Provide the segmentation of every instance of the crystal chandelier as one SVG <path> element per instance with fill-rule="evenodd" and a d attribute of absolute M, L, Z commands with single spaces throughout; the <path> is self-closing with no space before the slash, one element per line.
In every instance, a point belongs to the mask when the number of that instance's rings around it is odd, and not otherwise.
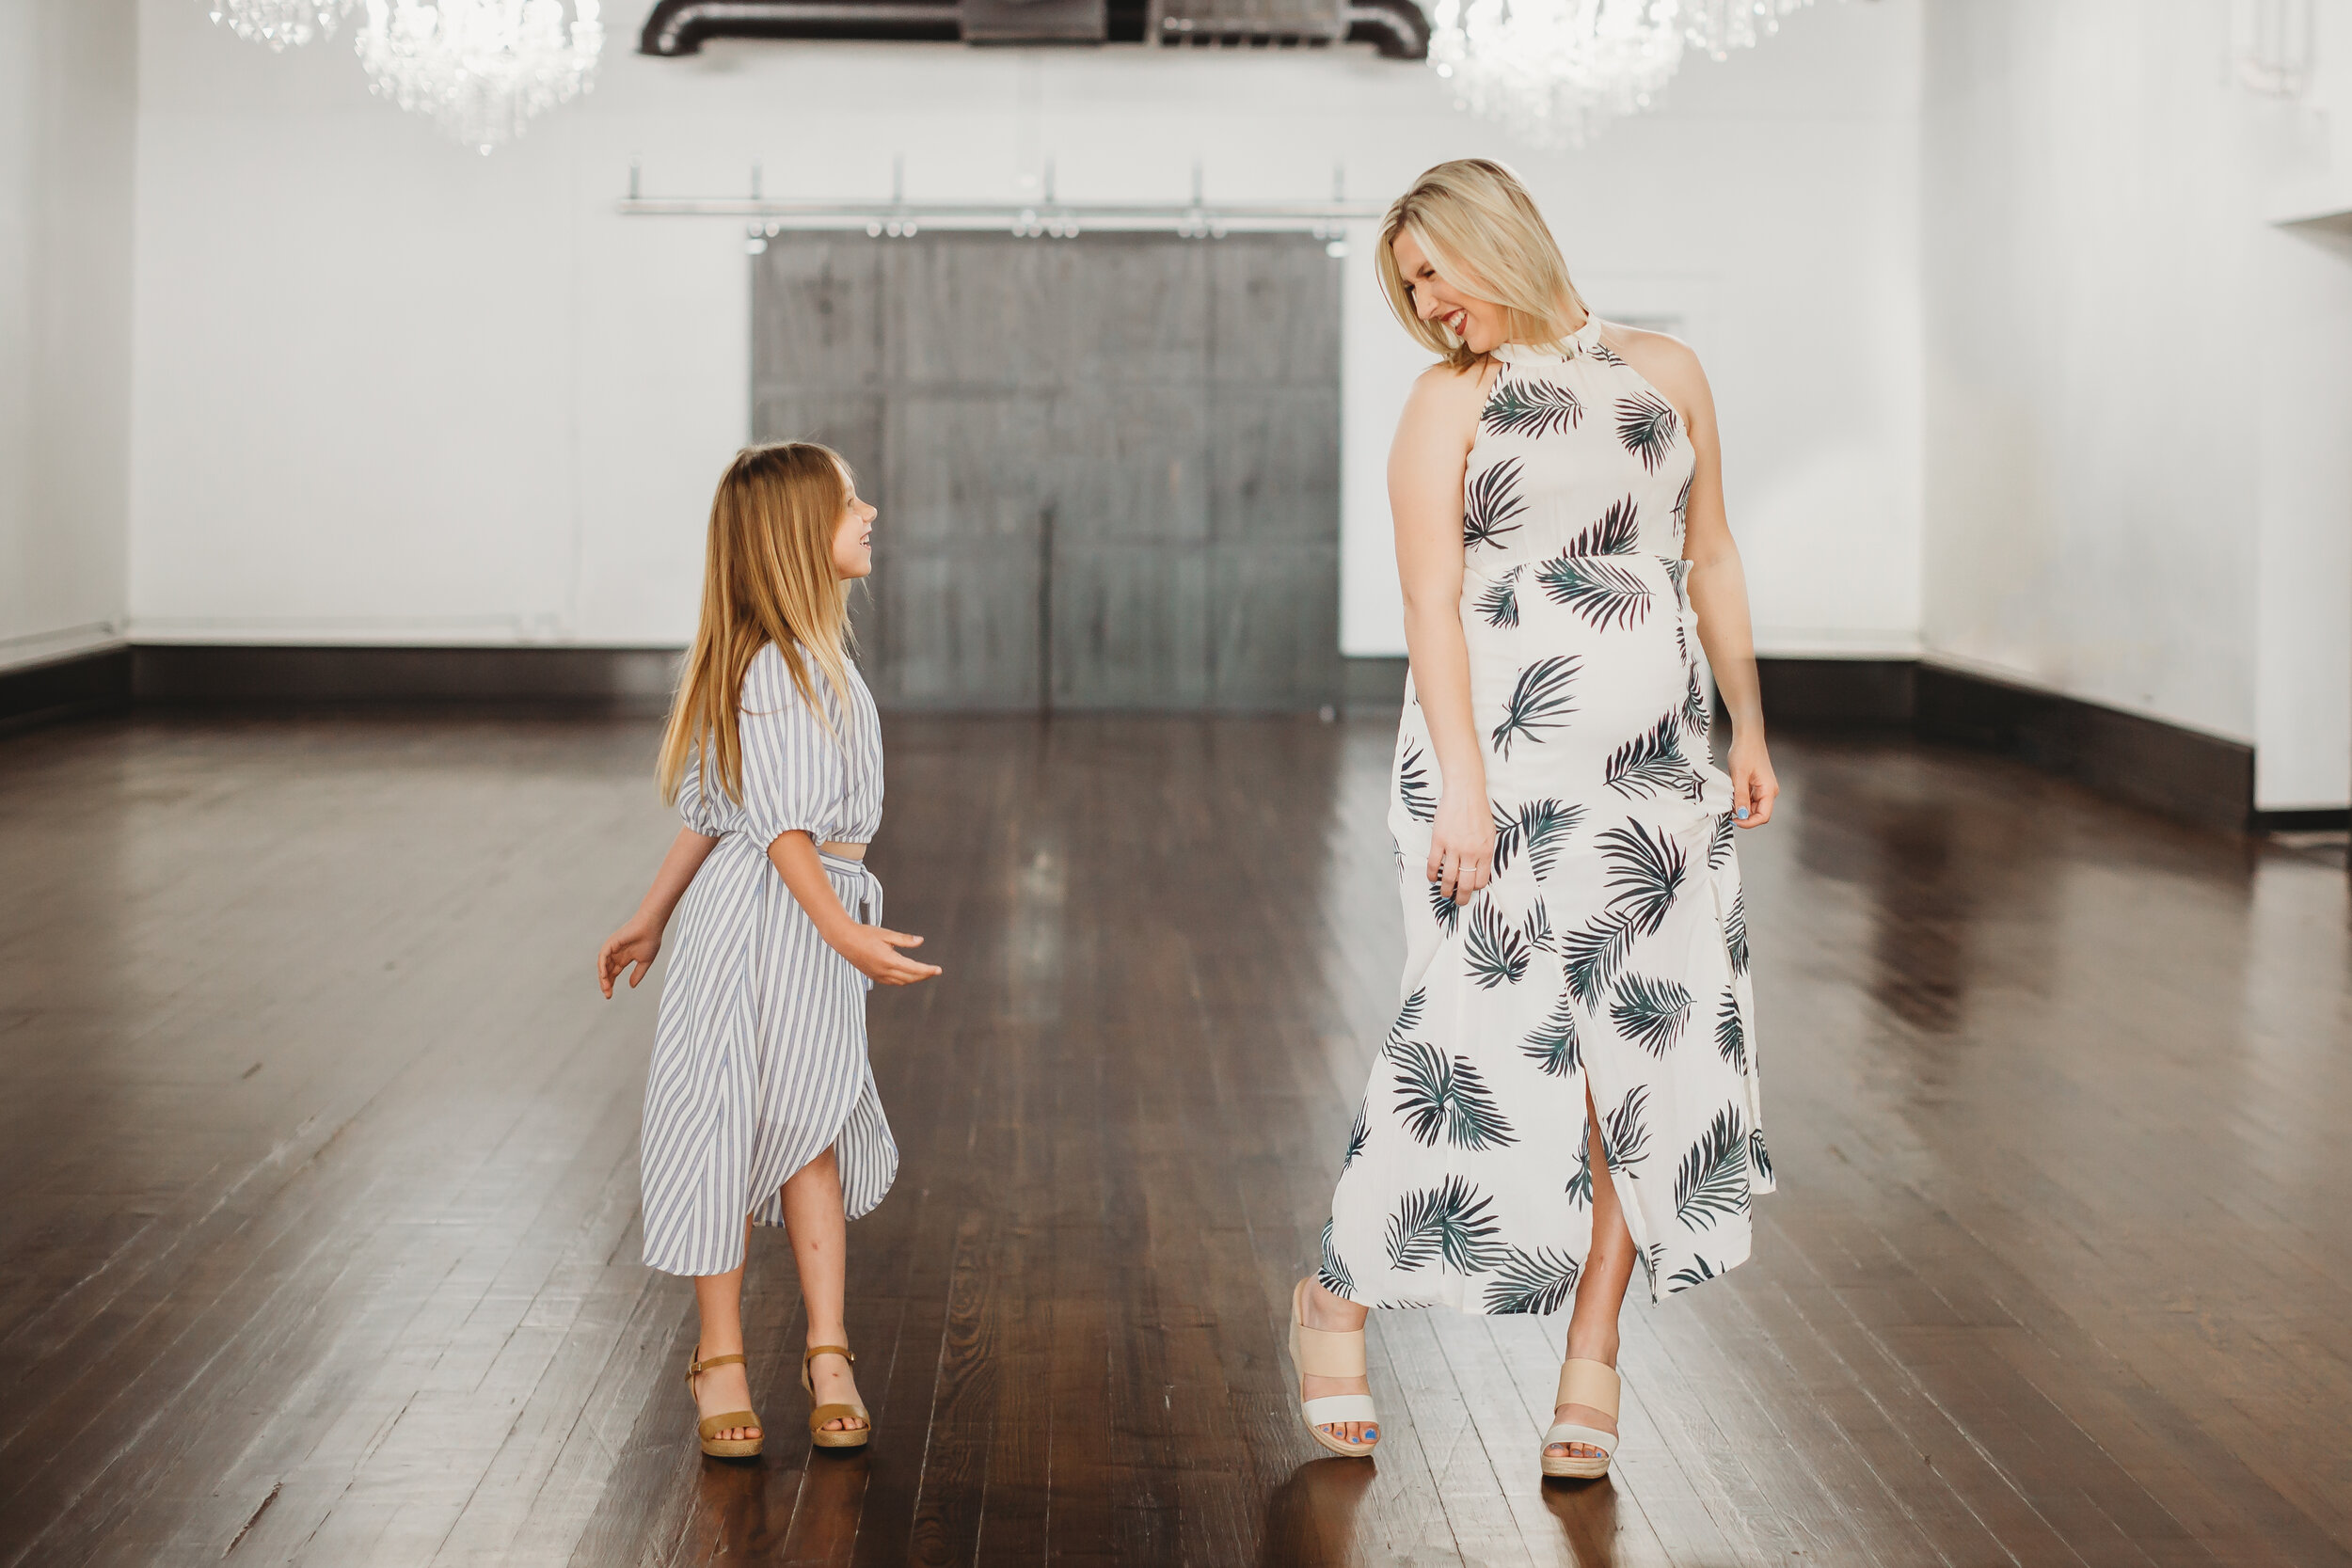
<path fill-rule="evenodd" d="M 209 13 L 213 24 L 228 25 L 240 39 L 264 43 L 278 53 L 331 35 L 355 0 L 213 0 Z"/>
<path fill-rule="evenodd" d="M 1700 48 L 1718 59 L 1775 31 L 1782 17 L 1812 0 L 1438 0 L 1429 57 L 1436 71 L 1454 84 L 1460 103 L 1481 116 L 1502 122 L 1523 140 L 1537 146 L 1582 145 L 1611 119 L 1642 112 L 1675 74 L 1687 46 Z"/>
<path fill-rule="evenodd" d="M 572 21 L 567 28 L 564 0 L 366 0 L 367 16 L 357 47 L 374 91 L 407 110 L 428 114 L 459 141 L 485 153 L 522 133 L 530 118 L 568 101 L 591 87 L 604 40 L 599 0 L 571 0 Z"/>

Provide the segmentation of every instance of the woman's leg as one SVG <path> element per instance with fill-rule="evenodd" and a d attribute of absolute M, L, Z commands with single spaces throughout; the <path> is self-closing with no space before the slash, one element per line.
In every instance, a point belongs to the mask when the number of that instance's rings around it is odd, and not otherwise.
<path fill-rule="evenodd" d="M 1593 1224 L 1590 1249 L 1577 1286 L 1566 1338 L 1566 1358 L 1597 1360 L 1614 1368 L 1619 1351 L 1618 1315 L 1638 1258 L 1607 1165 L 1588 1087 L 1588 1155 L 1593 1175 Z M 1615 1419 L 1590 1406 L 1569 1403 L 1556 1407 L 1553 1420 L 1616 1432 Z M 1555 1456 L 1597 1457 L 1600 1450 L 1587 1443 L 1549 1444 L 1544 1452 Z"/>
<path fill-rule="evenodd" d="M 804 1298 L 808 1345 L 848 1345 L 844 1314 L 846 1280 L 846 1217 L 835 1151 L 831 1147 L 787 1180 L 782 1189 L 783 1206 Z M 817 1403 L 859 1402 L 851 1367 L 840 1356 L 817 1357 L 808 1367 Z M 851 1431 L 868 1424 L 857 1418 L 837 1418 L 826 1422 L 826 1430 Z"/>
<path fill-rule="evenodd" d="M 1306 1326 L 1321 1331 L 1352 1332 L 1362 1329 L 1368 1315 L 1367 1308 L 1328 1292 L 1318 1280 L 1311 1281 L 1303 1296 Z M 1367 1378 L 1335 1378 L 1308 1375 L 1301 1378 L 1302 1401 L 1346 1394 L 1368 1394 L 1370 1390 Z M 1376 1442 L 1379 1434 L 1376 1423 L 1352 1422 L 1327 1423 L 1320 1429 L 1348 1443 Z"/>
<path fill-rule="evenodd" d="M 694 1277 L 694 1288 L 700 1322 L 696 1358 L 743 1353 L 740 1303 L 743 1269 L 740 1265 L 724 1274 Z M 705 1371 L 694 1379 L 692 1391 L 700 1417 L 751 1408 L 746 1367 L 740 1363 L 732 1363 Z M 760 1427 L 726 1428 L 715 1434 L 723 1439 L 749 1439 L 761 1435 Z M 746 1219 L 746 1247 L 748 1251 L 750 1222 Z"/>

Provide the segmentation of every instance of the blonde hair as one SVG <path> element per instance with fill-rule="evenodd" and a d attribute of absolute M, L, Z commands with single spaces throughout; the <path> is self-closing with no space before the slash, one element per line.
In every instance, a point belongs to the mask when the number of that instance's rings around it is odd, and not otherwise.
<path fill-rule="evenodd" d="M 814 657 L 841 701 L 847 702 L 847 661 L 852 643 L 846 605 L 850 583 L 837 576 L 833 563 L 833 539 L 854 490 L 850 469 L 837 453 L 817 443 L 787 442 L 739 451 L 718 484 L 710 514 L 700 615 L 660 747 L 657 774 L 663 800 L 675 803 L 688 762 L 698 750 L 703 761 L 701 789 L 742 800 L 739 697 L 749 665 L 765 645 L 776 646 L 797 689 L 831 731 L 834 722 L 816 690 L 803 651 Z"/>
<path fill-rule="evenodd" d="M 1543 346 L 1566 338 L 1574 313 L 1584 309 L 1552 233 L 1516 172 L 1502 162 L 1463 158 L 1428 168 L 1391 207 L 1384 221 L 1375 263 L 1388 304 L 1410 335 L 1457 368 L 1466 368 L 1482 358 L 1441 325 L 1420 318 L 1392 248 L 1399 234 L 1410 234 L 1439 276 L 1460 293 L 1505 308 L 1509 341 Z"/>

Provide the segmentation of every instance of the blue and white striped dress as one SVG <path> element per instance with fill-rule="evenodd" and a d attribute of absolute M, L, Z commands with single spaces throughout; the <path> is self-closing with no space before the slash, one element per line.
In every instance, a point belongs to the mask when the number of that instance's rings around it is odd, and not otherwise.
<path fill-rule="evenodd" d="M 782 1225 L 781 1184 L 831 1146 L 837 1148 L 847 1217 L 856 1219 L 879 1204 L 893 1181 L 898 1159 L 868 1064 L 864 1002 L 871 982 L 823 942 L 766 855 L 782 832 L 803 830 L 817 842 L 869 843 L 881 822 L 884 778 L 878 712 L 854 667 L 850 667 L 847 712 L 813 659 L 802 655 L 834 724 L 831 732 L 800 694 L 775 646 L 756 654 L 743 680 L 739 719 L 744 800 L 703 789 L 698 758 L 682 780 L 678 809 L 687 827 L 719 840 L 677 907 L 644 1111 L 642 1175 L 645 1263 L 669 1274 L 698 1275 L 726 1273 L 743 1262 L 743 1220 Z M 862 863 L 819 853 L 831 884 L 851 914 L 879 924 L 882 890 Z"/>

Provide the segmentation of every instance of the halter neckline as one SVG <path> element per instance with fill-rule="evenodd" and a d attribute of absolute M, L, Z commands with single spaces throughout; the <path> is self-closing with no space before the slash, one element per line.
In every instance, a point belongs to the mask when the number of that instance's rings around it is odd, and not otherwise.
<path fill-rule="evenodd" d="M 1491 352 L 1491 356 L 1505 363 L 1526 363 L 1574 358 L 1600 344 L 1601 319 L 1588 309 L 1586 322 L 1574 332 L 1549 344 L 1534 344 L 1510 342 L 1500 345 Z"/>

